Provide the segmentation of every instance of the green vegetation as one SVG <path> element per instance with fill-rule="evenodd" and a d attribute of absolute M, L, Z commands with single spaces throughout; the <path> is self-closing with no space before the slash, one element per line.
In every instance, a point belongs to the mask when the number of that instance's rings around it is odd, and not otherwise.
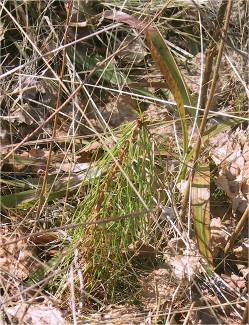
<path fill-rule="evenodd" d="M 0 42 L 1 168 L 1 219 L 3 246 L 14 245 L 11 253 L 4 253 L 0 280 L 2 289 L 1 298 L 4 309 L 23 298 L 22 293 L 27 292 L 27 300 L 40 296 L 53 297 L 61 308 L 67 309 L 70 321 L 87 314 L 112 304 L 134 306 L 142 313 L 151 312 L 154 323 L 177 321 L 180 325 L 196 319 L 188 310 L 193 310 L 200 319 L 197 308 L 214 304 L 212 300 L 205 305 L 202 298 L 207 296 L 204 286 L 223 274 L 243 277 L 238 265 L 247 265 L 243 257 L 236 256 L 236 249 L 245 239 L 245 214 L 248 198 L 245 188 L 248 183 L 247 173 L 248 117 L 245 58 L 248 3 L 241 2 L 241 7 L 224 0 L 220 6 L 204 4 L 195 7 L 192 1 L 77 1 L 17 1 L 0 1 Z M 246 293 L 232 291 L 233 300 L 225 299 L 238 319 L 242 317 L 234 302 L 244 305 Z M 221 225 L 228 228 L 219 242 L 212 232 L 212 219 L 221 218 Z M 166 290 L 154 272 L 160 269 L 168 270 Z M 152 298 L 144 293 L 151 275 L 155 293 Z M 225 318 L 234 321 L 229 313 L 223 316 L 213 308 L 211 314 L 222 323 Z M 183 273 L 181 264 L 186 256 L 197 259 L 199 263 L 190 261 Z M 214 212 L 216 207 L 224 204 L 225 215 Z M 215 297 L 220 285 L 216 284 L 210 290 Z M 14 274 L 8 265 L 13 265 L 13 258 L 16 262 Z M 24 256 L 26 262 L 21 267 L 20 256 Z M 234 223 L 241 218 L 239 231 Z M 168 298 L 162 302 L 162 289 Z M 232 15 L 237 9 L 239 22 Z M 148 301 L 156 301 L 153 309 Z M 227 211 L 235 213 L 229 217 Z M 216 252 L 218 244 L 222 248 Z"/>

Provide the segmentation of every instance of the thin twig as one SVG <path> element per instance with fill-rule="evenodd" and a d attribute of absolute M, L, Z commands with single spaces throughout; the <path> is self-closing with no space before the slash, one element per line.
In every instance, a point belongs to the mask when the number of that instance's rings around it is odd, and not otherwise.
<path fill-rule="evenodd" d="M 248 205 L 242 216 L 237 225 L 235 228 L 235 229 L 231 236 L 227 242 L 225 247 L 224 252 L 225 255 L 228 254 L 229 250 L 232 249 L 233 246 L 237 237 L 238 237 L 242 230 L 248 220 L 249 214 L 249 205 Z"/>
<path fill-rule="evenodd" d="M 241 324 L 242 325 L 248 325 L 249 321 L 248 313 L 249 305 L 249 301 L 247 301 L 244 312 L 243 317 Z"/>
<path fill-rule="evenodd" d="M 206 106 L 208 90 L 211 80 L 211 76 L 214 58 L 215 58 L 216 51 L 215 51 L 217 44 L 218 40 L 221 39 L 225 42 L 226 40 L 226 34 L 222 35 L 221 27 L 224 19 L 225 11 L 226 13 L 227 0 L 223 0 L 222 4 L 220 6 L 218 14 L 217 21 L 218 25 L 214 33 L 213 37 L 209 46 L 207 50 L 206 57 L 206 62 L 201 89 L 201 96 L 200 107 L 203 108 Z"/>
<path fill-rule="evenodd" d="M 50 163 L 51 161 L 53 145 L 53 142 L 50 142 L 48 154 L 45 171 L 41 188 L 39 202 L 37 212 L 37 221 L 44 208 L 46 201 L 46 197 L 45 197 L 47 186 L 48 176 Z M 54 117 L 52 134 L 52 138 L 53 140 L 56 136 L 57 126 L 59 117 L 59 113 L 58 109 L 61 105 L 62 89 L 64 75 L 65 71 L 66 59 L 66 48 L 63 49 L 61 69 L 60 74 L 60 76 L 61 83 L 59 83 L 59 85 L 56 104 L 56 110 L 57 112 Z M 72 10 L 73 4 L 72 0 L 71 0 L 68 5 L 66 22 L 65 23 L 65 30 L 63 38 L 64 44 L 68 43 L 67 42 L 68 34 L 68 25 L 69 25 L 72 14 Z"/>
<path fill-rule="evenodd" d="M 23 236 L 20 237 L 12 241 L 5 242 L 0 245 L 5 246 L 11 245 L 23 240 L 32 240 L 32 238 L 41 236 L 42 235 L 53 232 L 58 232 L 62 230 L 66 230 L 75 229 L 80 228 L 78 227 L 86 228 L 93 225 L 101 225 L 106 224 L 112 222 L 117 222 L 131 218 L 138 218 L 153 212 L 153 210 L 142 210 L 144 211 L 130 213 L 125 215 L 102 220 L 96 220 L 89 222 L 76 223 L 58 227 L 50 228 L 49 229 L 30 234 Z"/>

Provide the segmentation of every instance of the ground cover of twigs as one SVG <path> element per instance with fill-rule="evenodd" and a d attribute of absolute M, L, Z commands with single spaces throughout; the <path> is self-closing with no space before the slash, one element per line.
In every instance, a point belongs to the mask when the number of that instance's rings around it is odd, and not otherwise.
<path fill-rule="evenodd" d="M 0 140 L 1 154 L 0 285 L 0 324 L 248 324 L 248 221 L 249 209 L 248 46 L 248 0 L 154 0 L 148 1 L 130 0 L 96 1 L 78 0 L 11 0 L 0 0 Z"/>

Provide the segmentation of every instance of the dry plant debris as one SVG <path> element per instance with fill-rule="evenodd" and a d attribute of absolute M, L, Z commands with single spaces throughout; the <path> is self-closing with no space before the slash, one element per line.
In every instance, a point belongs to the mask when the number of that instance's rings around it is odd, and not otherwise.
<path fill-rule="evenodd" d="M 210 223 L 211 237 L 211 244 L 213 255 L 217 256 L 217 254 L 222 247 L 224 247 L 229 237 L 229 233 L 227 228 L 225 224 L 223 223 L 222 222 L 220 217 L 216 218 L 212 218 Z"/>
<path fill-rule="evenodd" d="M 36 263 L 34 258 L 36 254 L 34 245 L 27 243 L 27 241 L 22 239 L 23 233 L 18 230 L 6 225 L 7 226 L 1 226 L 0 231 L 0 270 L 1 282 L 8 286 L 9 281 L 16 284 L 16 288 L 24 280 L 26 279 L 35 268 Z"/>
<path fill-rule="evenodd" d="M 194 243 L 189 243 L 189 248 L 185 247 L 187 246 L 183 239 L 171 239 L 168 243 L 167 248 L 168 252 L 165 252 L 164 255 L 165 262 L 166 262 L 170 265 L 172 274 L 178 279 L 188 281 L 201 271 L 201 267 L 200 258 L 198 251 L 196 248 Z"/>
<path fill-rule="evenodd" d="M 69 324 L 64 318 L 60 310 L 48 305 L 42 304 L 34 304 L 33 302 L 29 303 L 27 302 L 23 302 L 15 306 L 6 308 L 5 312 L 10 320 L 14 323 L 29 325 L 52 325 L 50 324 L 59 325 L 64 325 Z"/>
<path fill-rule="evenodd" d="M 249 202 L 249 148 L 248 131 L 246 130 L 237 129 L 235 132 L 230 132 L 222 133 L 210 140 L 211 148 L 210 153 L 212 158 L 219 169 L 219 176 L 217 180 L 218 185 L 223 189 L 231 200 L 232 202 L 234 212 L 235 211 L 244 212 Z"/>

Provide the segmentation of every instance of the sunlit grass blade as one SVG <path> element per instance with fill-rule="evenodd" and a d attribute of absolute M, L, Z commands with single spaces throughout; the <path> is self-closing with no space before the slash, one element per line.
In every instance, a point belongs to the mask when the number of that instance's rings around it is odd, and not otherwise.
<path fill-rule="evenodd" d="M 187 86 L 171 52 L 162 36 L 159 31 L 156 27 L 149 27 L 143 22 L 132 15 L 126 14 L 120 11 L 105 11 L 105 18 L 112 19 L 121 22 L 123 22 L 136 29 L 140 30 L 142 29 L 146 36 L 147 41 L 150 52 L 153 59 L 163 75 L 167 83 L 168 87 L 172 94 L 178 106 L 179 115 L 181 120 L 182 129 L 183 135 L 183 143 L 184 153 L 187 153 L 188 145 L 188 128 L 186 120 L 185 111 L 184 105 L 192 106 L 193 105 Z"/>
<path fill-rule="evenodd" d="M 178 106 L 179 115 L 181 120 L 182 129 L 183 135 L 183 142 L 184 152 L 187 153 L 188 143 L 188 126 L 186 121 L 186 117 L 184 105 L 188 105 L 192 106 L 192 102 L 188 89 L 179 69 L 171 52 L 162 36 L 159 31 L 155 28 L 148 28 L 146 32 L 146 37 L 151 54 L 153 59 L 163 75 L 172 94 Z"/>
<path fill-rule="evenodd" d="M 211 270 L 213 263 L 213 259 L 211 250 L 210 245 L 210 170 L 209 165 L 206 163 L 198 166 L 198 169 L 195 173 L 192 184 L 191 198 L 192 200 L 192 211 L 194 223 L 195 231 L 197 239 L 198 247 L 201 254 L 207 262 L 209 266 L 209 270 Z"/>

